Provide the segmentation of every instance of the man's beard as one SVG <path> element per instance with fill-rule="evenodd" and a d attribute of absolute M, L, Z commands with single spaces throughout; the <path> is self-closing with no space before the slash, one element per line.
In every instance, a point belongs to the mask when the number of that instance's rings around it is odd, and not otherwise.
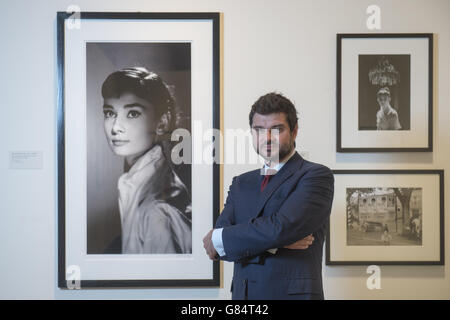
<path fill-rule="evenodd" d="M 278 162 L 282 160 L 287 156 L 288 156 L 294 147 L 294 143 L 290 140 L 289 143 L 279 146 L 279 150 L 275 155 L 272 148 L 269 154 L 266 150 L 266 155 L 262 157 L 268 161 L 271 161 Z M 258 153 L 262 156 L 261 152 L 260 151 L 262 150 L 258 150 Z M 268 144 L 273 147 L 275 145 L 273 144 Z M 264 145 L 265 148 L 268 145 Z"/>
<path fill-rule="evenodd" d="M 294 146 L 294 144 L 290 142 L 288 142 L 290 143 L 280 147 L 279 156 L 278 154 L 279 161 L 282 161 L 285 157 L 289 155 L 292 150 Z"/>

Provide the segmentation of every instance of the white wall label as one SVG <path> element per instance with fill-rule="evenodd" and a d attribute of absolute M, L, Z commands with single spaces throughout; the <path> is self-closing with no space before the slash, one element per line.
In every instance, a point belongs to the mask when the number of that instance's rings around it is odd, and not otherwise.
<path fill-rule="evenodd" d="M 43 169 L 43 151 L 9 151 L 9 165 L 10 169 Z"/>

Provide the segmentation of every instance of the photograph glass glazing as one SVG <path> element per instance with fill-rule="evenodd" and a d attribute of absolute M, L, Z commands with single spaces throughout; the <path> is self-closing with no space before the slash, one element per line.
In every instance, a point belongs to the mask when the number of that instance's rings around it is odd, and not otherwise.
<path fill-rule="evenodd" d="M 191 48 L 189 42 L 86 42 L 87 133 L 90 138 L 87 143 L 87 254 L 94 254 L 190 254 L 192 250 L 191 177 L 190 164 L 175 165 L 171 160 L 171 132 L 178 128 L 184 128 L 190 131 L 191 99 Z"/>
<path fill-rule="evenodd" d="M 347 214 L 347 245 L 380 246 L 392 245 L 397 246 L 407 246 L 422 245 L 422 188 L 346 188 Z"/>
<path fill-rule="evenodd" d="M 410 92 L 410 54 L 385 55 L 373 54 L 361 54 L 358 56 L 359 72 L 358 99 L 358 123 L 359 130 L 410 130 L 411 119 Z"/>
<path fill-rule="evenodd" d="M 80 288 L 109 287 L 188 287 L 199 286 L 216 287 L 220 285 L 220 266 L 218 261 L 212 261 L 204 253 L 202 238 L 213 226 L 220 212 L 220 165 L 213 161 L 214 153 L 203 152 L 205 162 L 192 161 L 192 149 L 203 147 L 199 142 L 209 138 L 209 134 L 196 131 L 193 124 L 201 122 L 204 127 L 220 130 L 221 99 L 220 46 L 220 12 L 80 12 L 78 28 L 72 28 L 73 13 L 57 12 L 57 60 L 58 80 L 57 84 L 58 198 L 58 288 L 69 288 L 72 284 L 72 266 L 78 268 Z"/>
<path fill-rule="evenodd" d="M 444 241 L 444 170 L 347 170 L 333 170 L 335 181 L 335 189 L 332 209 L 326 241 L 326 265 L 332 265 L 443 265 L 445 260 Z"/>

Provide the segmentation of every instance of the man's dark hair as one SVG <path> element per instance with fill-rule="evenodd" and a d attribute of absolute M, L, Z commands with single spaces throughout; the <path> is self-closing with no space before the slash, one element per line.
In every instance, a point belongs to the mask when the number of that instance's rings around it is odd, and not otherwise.
<path fill-rule="evenodd" d="M 291 131 L 293 130 L 298 121 L 297 111 L 293 103 L 287 98 L 280 93 L 272 92 L 262 96 L 252 105 L 251 110 L 249 116 L 249 123 L 251 128 L 254 114 L 256 113 L 264 115 L 275 113 L 284 113 L 285 115 Z"/>

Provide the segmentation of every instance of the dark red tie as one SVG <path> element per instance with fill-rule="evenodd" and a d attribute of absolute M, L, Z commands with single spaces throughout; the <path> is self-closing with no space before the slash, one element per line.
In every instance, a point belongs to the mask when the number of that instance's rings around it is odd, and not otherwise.
<path fill-rule="evenodd" d="M 264 179 L 262 180 L 261 187 L 261 193 L 267 185 L 272 176 L 274 176 L 275 175 L 277 171 L 273 169 L 267 169 L 266 171 L 266 175 L 264 175 Z"/>

